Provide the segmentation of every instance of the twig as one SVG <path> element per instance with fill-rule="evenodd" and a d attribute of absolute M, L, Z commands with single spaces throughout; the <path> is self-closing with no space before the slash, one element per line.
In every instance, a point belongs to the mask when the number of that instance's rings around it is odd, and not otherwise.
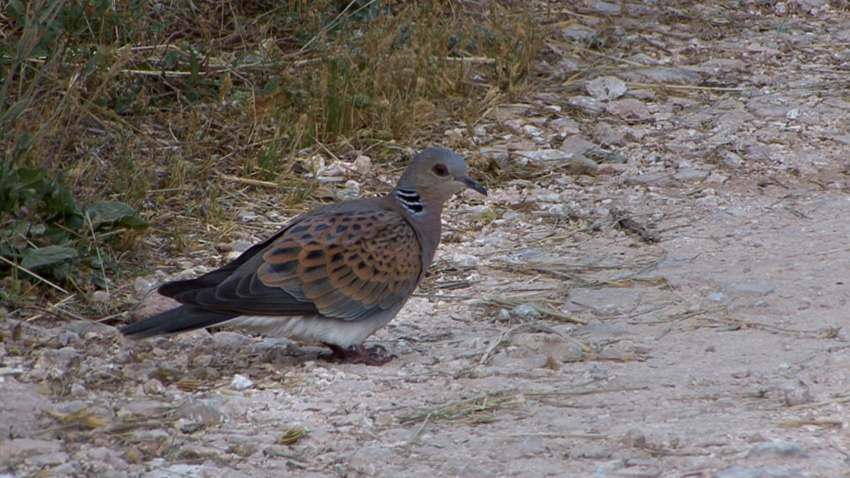
<path fill-rule="evenodd" d="M 64 293 L 64 294 L 71 295 L 71 293 L 66 290 L 43 277 L 33 272 L 28 269 L 9 260 L 2 256 L 0 256 L 0 260 L 21 271 L 26 273 L 31 276 Z"/>
<path fill-rule="evenodd" d="M 425 427 L 432 415 L 432 413 L 428 413 L 422 423 L 414 434 L 405 446 L 405 450 L 409 450 L 413 446 Z"/>

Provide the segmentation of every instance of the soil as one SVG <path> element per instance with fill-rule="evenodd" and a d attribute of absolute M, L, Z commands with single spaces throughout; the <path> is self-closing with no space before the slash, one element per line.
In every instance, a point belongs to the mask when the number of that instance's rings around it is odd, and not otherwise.
<path fill-rule="evenodd" d="M 380 343 L 397 358 L 381 368 L 321 361 L 322 350 L 225 330 L 136 342 L 126 341 L 111 326 L 89 321 L 19 320 L 11 316 L 0 322 L 0 477 L 44 476 L 153 477 L 265 477 L 600 476 L 757 478 L 850 476 L 850 345 L 847 334 L 850 293 L 850 201 L 847 172 L 850 165 L 850 19 L 843 4 L 801 0 L 690 5 L 681 11 L 647 2 L 578 2 L 547 46 L 550 75 L 525 99 L 490 113 L 480 127 L 452 132 L 478 167 L 527 168 L 536 174 L 497 185 L 485 201 L 470 192 L 454 199 L 445 215 L 446 232 L 430 277 L 397 318 L 366 344 Z M 593 35 L 641 44 L 589 82 L 568 82 L 574 72 L 591 66 L 571 48 Z M 191 257 L 192 266 L 215 267 L 223 258 L 214 250 L 206 263 Z"/>

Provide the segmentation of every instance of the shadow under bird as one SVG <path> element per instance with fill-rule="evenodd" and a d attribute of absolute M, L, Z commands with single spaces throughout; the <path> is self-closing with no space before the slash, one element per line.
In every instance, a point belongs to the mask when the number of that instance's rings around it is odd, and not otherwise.
<path fill-rule="evenodd" d="M 329 346 L 335 358 L 378 366 L 392 359 L 378 354 L 380 347 L 366 349 L 361 343 L 396 316 L 421 282 L 432 261 L 441 237 L 441 215 L 444 204 L 455 194 L 469 188 L 486 195 L 486 189 L 467 175 L 467 165 L 459 155 L 443 148 L 429 148 L 414 156 L 392 192 L 386 196 L 360 199 L 322 206 L 293 220 L 264 242 L 254 245 L 230 263 L 195 279 L 170 282 L 159 287 L 158 292 L 181 303 L 178 307 L 121 328 L 121 333 L 135 339 L 179 333 L 212 326 L 235 326 L 251 332 Z"/>

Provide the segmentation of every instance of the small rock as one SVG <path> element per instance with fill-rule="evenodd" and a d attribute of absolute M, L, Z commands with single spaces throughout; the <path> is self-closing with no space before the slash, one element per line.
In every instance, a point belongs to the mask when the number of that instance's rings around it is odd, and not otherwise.
<path fill-rule="evenodd" d="M 718 471 L 715 478 L 801 478 L 804 476 L 797 469 L 786 469 L 770 466 L 754 468 L 748 468 L 737 466 Z"/>
<path fill-rule="evenodd" d="M 840 144 L 845 145 L 850 145 L 850 135 L 830 135 L 826 137 Z"/>
<path fill-rule="evenodd" d="M 604 101 L 614 100 L 621 97 L 626 93 L 627 89 L 626 83 L 617 77 L 611 76 L 603 76 L 590 81 L 585 85 L 585 89 L 589 95 L 599 100 Z"/>
<path fill-rule="evenodd" d="M 667 83 L 683 85 L 690 85 L 699 83 L 701 79 L 700 75 L 693 71 L 681 68 L 669 67 L 654 67 L 635 71 L 633 73 L 637 80 L 644 82 L 647 80 L 654 83 Z"/>
<path fill-rule="evenodd" d="M 110 294 L 106 291 L 100 290 L 94 292 L 91 297 L 92 301 L 101 304 L 107 304 L 110 299 Z"/>
<path fill-rule="evenodd" d="M 55 350 L 46 350 L 41 353 L 33 368 L 27 376 L 32 380 L 39 381 L 48 378 L 58 378 L 62 377 L 70 370 L 72 361 L 81 357 L 78 350 L 73 347 L 65 347 Z"/>
<path fill-rule="evenodd" d="M 552 121 L 547 124 L 548 128 L 557 133 L 565 133 L 576 134 L 580 132 L 580 128 L 577 122 L 571 118 L 567 117 L 563 117 Z"/>
<path fill-rule="evenodd" d="M 622 133 L 611 125 L 607 123 L 597 123 L 591 130 L 590 134 L 593 140 L 604 147 L 617 146 L 622 146 L 626 144 L 626 139 Z"/>
<path fill-rule="evenodd" d="M 799 445 L 793 442 L 780 440 L 776 440 L 769 443 L 763 443 L 755 445 L 746 455 L 747 458 L 752 458 L 769 456 L 788 457 L 805 457 L 807 452 Z"/>
<path fill-rule="evenodd" d="M 729 298 L 727 295 L 720 292 L 712 293 L 705 297 L 704 301 L 707 302 L 717 304 L 725 304 L 729 302 Z"/>
<path fill-rule="evenodd" d="M 724 287 L 725 292 L 731 295 L 766 295 L 770 294 L 774 291 L 774 287 L 772 285 L 760 283 L 745 284 L 737 283 L 731 283 Z"/>
<path fill-rule="evenodd" d="M 358 155 L 355 159 L 353 163 L 354 169 L 362 175 L 366 175 L 372 172 L 373 166 L 371 158 L 367 156 L 363 155 Z"/>
<path fill-rule="evenodd" d="M 619 13 L 622 7 L 617 4 L 605 2 L 595 2 L 591 4 L 591 8 L 601 13 Z"/>
<path fill-rule="evenodd" d="M 586 26 L 576 23 L 570 23 L 561 33 L 567 40 L 574 41 L 586 41 L 596 36 L 597 34 L 596 30 Z"/>
<path fill-rule="evenodd" d="M 24 462 L 26 465 L 38 467 L 55 466 L 63 463 L 69 460 L 69 454 L 62 452 L 53 452 L 55 453 L 50 453 L 31 456 L 25 459 Z"/>
<path fill-rule="evenodd" d="M 335 194 L 336 198 L 342 201 L 357 199 L 360 195 L 361 189 L 360 184 L 356 181 L 352 180 L 348 180 L 345 184 L 344 188 L 336 191 Z"/>
<path fill-rule="evenodd" d="M 598 115 L 605 111 L 605 106 L 597 99 L 587 96 L 575 96 L 567 98 L 567 103 L 571 106 L 580 110 L 585 114 Z"/>
<path fill-rule="evenodd" d="M 721 184 L 726 182 L 730 178 L 723 174 L 715 172 L 711 172 L 706 180 L 707 182 L 717 184 Z"/>
<path fill-rule="evenodd" d="M 686 169 L 681 169 L 672 176 L 677 180 L 683 182 L 687 182 L 696 181 L 704 179 L 708 176 L 708 173 L 692 168 L 684 168 Z"/>
<path fill-rule="evenodd" d="M 165 393 L 166 389 L 160 381 L 156 379 L 150 379 L 143 384 L 142 388 L 145 393 L 151 395 L 160 395 Z"/>
<path fill-rule="evenodd" d="M 813 9 L 822 7 L 828 4 L 828 0 L 794 0 L 798 7 L 807 12 L 809 12 Z"/>
<path fill-rule="evenodd" d="M 464 271 L 477 268 L 479 261 L 477 257 L 469 254 L 462 254 L 458 253 L 449 255 L 446 259 L 447 263 L 456 269 Z"/>
<path fill-rule="evenodd" d="M 783 397 L 787 406 L 794 406 L 812 403 L 815 401 L 814 396 L 809 388 L 797 386 L 788 386 L 783 391 Z"/>
<path fill-rule="evenodd" d="M 634 448 L 647 448 L 647 441 L 645 436 L 641 430 L 637 429 L 631 429 L 619 440 L 624 446 Z"/>
<path fill-rule="evenodd" d="M 381 413 L 374 417 L 374 422 L 375 426 L 382 427 L 388 427 L 392 425 L 394 420 L 393 415 L 389 413 Z"/>
<path fill-rule="evenodd" d="M 237 218 L 240 222 L 245 223 L 251 223 L 257 221 L 258 215 L 252 211 L 242 211 L 237 214 Z"/>
<path fill-rule="evenodd" d="M 522 127 L 522 123 L 515 119 L 510 119 L 502 122 L 502 127 L 514 134 L 519 135 L 523 133 Z"/>
<path fill-rule="evenodd" d="M 511 312 L 512 316 L 518 317 L 522 319 L 529 320 L 540 318 L 541 316 L 540 312 L 534 307 L 528 304 L 522 304 L 515 307 Z"/>
<path fill-rule="evenodd" d="M 150 292 L 156 288 L 156 282 L 147 279 L 142 277 L 139 277 L 135 279 L 133 284 L 134 296 L 137 299 L 141 299 L 148 295 Z"/>
<path fill-rule="evenodd" d="M 171 298 L 160 295 L 161 294 L 152 293 L 142 298 L 138 307 L 133 311 L 131 315 L 134 320 L 141 320 L 172 309 L 180 305 L 178 302 Z"/>
<path fill-rule="evenodd" d="M 79 383 L 75 383 L 71 385 L 70 394 L 75 397 L 82 397 L 87 396 L 88 392 L 86 388 L 83 384 Z"/>
<path fill-rule="evenodd" d="M 235 350 L 250 346 L 254 342 L 250 337 L 234 332 L 222 331 L 211 336 L 214 347 Z"/>
<path fill-rule="evenodd" d="M 226 419 L 226 415 L 222 410 L 216 400 L 210 399 L 203 399 L 189 398 L 176 408 L 173 417 L 178 419 L 182 418 L 194 423 L 201 423 L 207 425 L 217 425 L 222 423 Z"/>
<path fill-rule="evenodd" d="M 562 150 L 548 149 L 543 149 L 545 150 L 530 151 L 522 155 L 531 162 L 538 164 L 542 163 L 559 162 L 567 160 L 568 156 Z"/>
<path fill-rule="evenodd" d="M 596 144 L 579 135 L 572 135 L 565 139 L 559 148 L 560 151 L 564 153 L 566 157 L 583 154 L 597 147 Z"/>
<path fill-rule="evenodd" d="M 30 438 L 18 438 L 9 440 L 0 441 L 0 463 L 8 463 L 13 460 L 22 460 L 29 457 L 60 452 L 62 442 L 58 441 L 29 439 Z"/>
<path fill-rule="evenodd" d="M 525 347 L 545 356 L 550 359 L 560 363 L 577 361 L 583 357 L 583 351 L 580 344 L 573 340 L 553 334 L 533 333 L 531 334 L 518 334 L 513 337 L 511 342 L 516 345 Z"/>
<path fill-rule="evenodd" d="M 232 380 L 231 379 L 230 387 L 235 390 L 241 391 L 246 390 L 253 387 L 255 383 L 247 377 L 243 375 L 239 374 L 235 374 Z"/>

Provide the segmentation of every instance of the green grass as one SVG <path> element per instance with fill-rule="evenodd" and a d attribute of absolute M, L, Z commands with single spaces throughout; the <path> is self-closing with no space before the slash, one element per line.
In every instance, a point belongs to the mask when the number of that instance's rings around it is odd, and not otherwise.
<path fill-rule="evenodd" d="M 524 7 L 503 8 L 497 3 L 338 1 L 195 1 L 9 0 L 0 15 L 0 173 L 5 191 L 0 217 L 4 248 L 0 250 L 0 300 L 13 308 L 62 300 L 70 293 L 84 300 L 105 287 L 118 296 L 129 294 L 131 278 L 172 254 L 189 254 L 217 241 L 233 239 L 235 210 L 272 193 L 277 201 L 266 201 L 282 210 L 300 208 L 318 185 L 305 178 L 298 160 L 319 153 L 348 159 L 365 152 L 380 164 L 397 158 L 399 147 L 444 142 L 443 130 L 460 126 L 473 127 L 491 107 L 526 91 L 532 80 L 532 65 L 542 46 L 544 29 Z M 87 211 L 100 200 L 127 206 L 117 220 L 94 227 Z M 21 268 L 25 256 L 50 245 L 69 249 L 31 271 Z M 230 182 L 224 176 L 275 182 L 281 187 L 272 192 Z M 41 189 L 24 186 L 19 174 L 35 174 Z M 96 313 L 118 312 L 127 305 L 119 301 Z M 140 232 L 139 216 L 153 227 Z M 64 230 L 62 238 L 47 231 Z"/>

